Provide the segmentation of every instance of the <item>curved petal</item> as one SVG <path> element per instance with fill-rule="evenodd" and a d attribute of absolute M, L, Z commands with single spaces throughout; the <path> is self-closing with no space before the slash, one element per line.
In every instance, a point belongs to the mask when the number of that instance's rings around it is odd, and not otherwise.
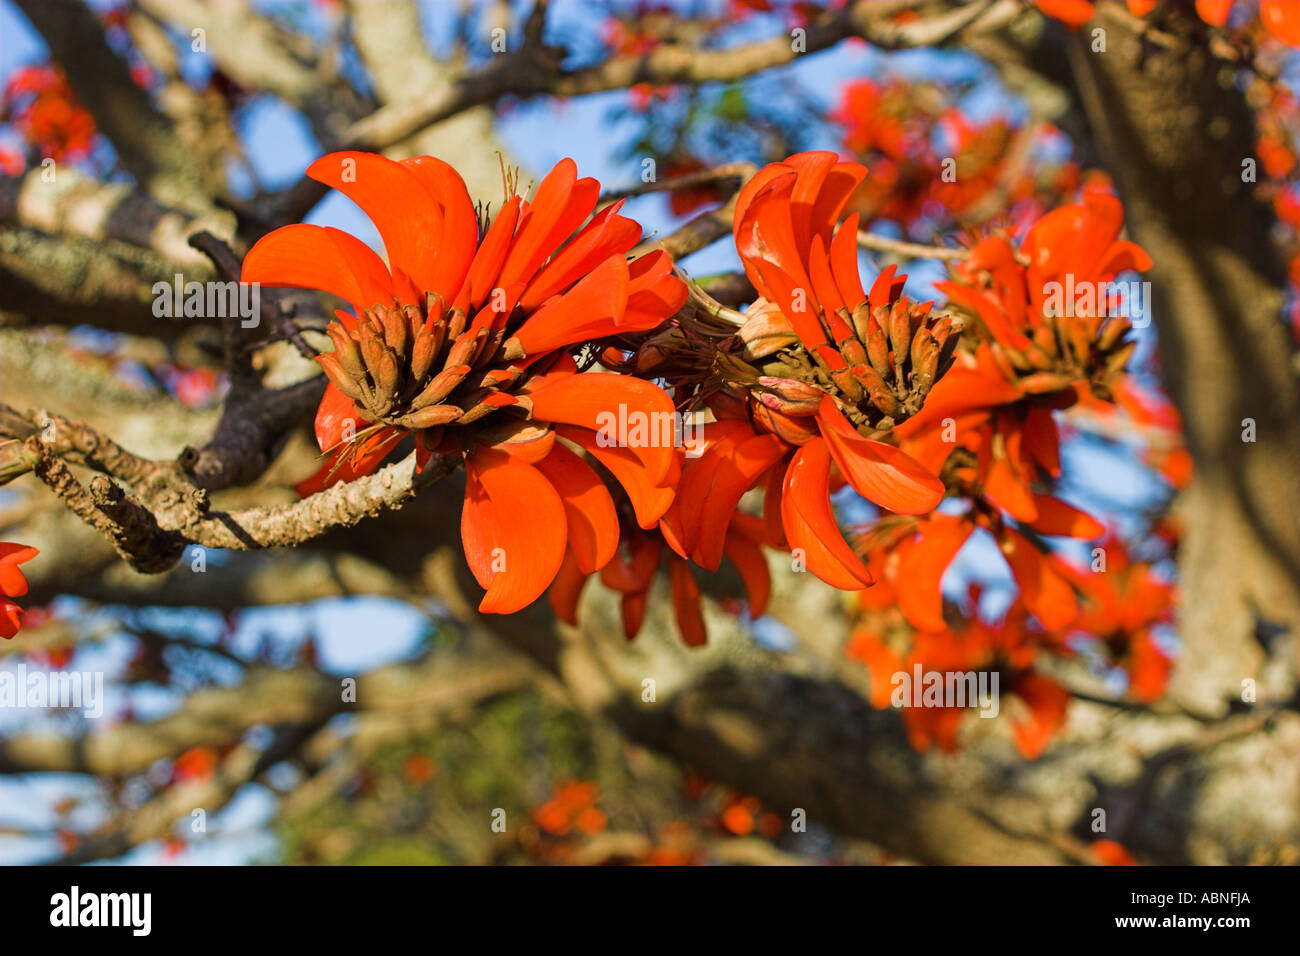
<path fill-rule="evenodd" d="M 750 515 L 739 513 L 734 516 L 727 536 L 724 550 L 727 558 L 740 576 L 745 589 L 749 606 L 749 614 L 752 619 L 762 616 L 765 611 L 771 590 L 771 578 L 767 563 L 760 546 L 764 532 L 762 521 Z"/>
<path fill-rule="evenodd" d="M 839 411 L 831 397 L 824 396 L 818 409 L 817 417 L 831 454 L 844 477 L 859 494 L 878 505 L 900 514 L 924 514 L 934 509 L 944 497 L 945 484 L 903 451 L 891 445 L 865 438 L 854 429 Z"/>
<path fill-rule="evenodd" d="M 340 444 L 348 432 L 354 435 L 366 426 L 360 419 L 360 414 L 353 401 L 344 394 L 331 382 L 326 387 L 315 416 L 314 431 L 320 451 L 330 451 Z"/>
<path fill-rule="evenodd" d="M 614 590 L 627 594 L 647 591 L 659 566 L 663 543 L 653 535 L 634 534 L 627 543 L 627 556 L 620 550 L 615 556 L 601 571 L 602 584 Z"/>
<path fill-rule="evenodd" d="M 786 472 L 781 505 L 784 530 L 792 550 L 801 549 L 808 570 L 830 585 L 846 590 L 859 590 L 871 584 L 872 579 L 864 564 L 848 545 L 836 523 L 829 499 L 829 474 L 831 459 L 825 441 L 815 438 L 801 446 L 794 455 Z"/>
<path fill-rule="evenodd" d="M 569 345 L 614 334 L 621 331 L 627 304 L 629 279 L 627 262 L 620 256 L 615 255 L 608 258 L 565 293 L 552 299 L 535 312 L 519 327 L 514 336 L 526 356 L 536 356 Z"/>
<path fill-rule="evenodd" d="M 467 486 L 462 515 L 462 538 L 467 560 L 477 580 L 487 591 L 478 608 L 483 613 L 512 613 L 534 602 L 553 581 L 564 558 L 567 526 L 563 504 L 555 488 L 538 469 L 500 452 L 480 447 L 466 460 Z"/>
<path fill-rule="evenodd" d="M 633 247 L 641 237 L 642 229 L 638 222 L 617 214 L 625 201 L 619 201 L 602 210 L 532 279 L 519 303 L 526 310 L 533 310 L 552 296 L 561 292 L 612 255 L 621 255 Z"/>
<path fill-rule="evenodd" d="M 15 636 L 21 628 L 23 609 L 18 604 L 5 598 L 0 598 L 0 638 L 9 639 Z"/>
<path fill-rule="evenodd" d="M 1064 536 L 1086 540 L 1091 540 L 1102 536 L 1105 532 L 1104 526 L 1089 514 L 1053 496 L 1034 494 L 1038 517 L 1031 525 L 1035 531 L 1043 534 Z"/>
<path fill-rule="evenodd" d="M 1027 716 L 1012 719 L 1013 738 L 1018 750 L 1026 760 L 1036 760 L 1065 722 L 1070 696 L 1068 692 L 1059 684 L 1034 672 L 1027 672 L 1016 680 L 1013 691 L 1027 706 Z"/>
<path fill-rule="evenodd" d="M 430 288 L 425 290 L 439 293 L 448 303 L 455 300 L 466 279 L 478 246 L 478 221 L 473 202 L 461 176 L 446 162 L 431 156 L 420 156 L 400 160 L 402 164 L 422 181 L 426 189 L 442 205 L 443 231 L 435 257 Z"/>
<path fill-rule="evenodd" d="M 940 631 L 946 628 L 943 612 L 941 583 L 945 572 L 974 530 L 974 526 L 968 521 L 951 515 L 934 515 L 918 527 L 919 536 L 904 547 L 900 556 L 897 576 L 899 609 L 912 625 L 921 630 Z"/>
<path fill-rule="evenodd" d="M 435 261 L 439 250 L 445 243 L 443 214 L 440 206 L 426 188 L 422 179 L 407 166 L 376 153 L 348 151 L 328 154 L 313 162 L 306 170 L 306 175 L 339 191 L 356 203 L 375 225 L 384 243 L 390 266 L 403 272 L 423 291 L 442 291 L 435 288 Z"/>
<path fill-rule="evenodd" d="M 1051 631 L 1063 630 L 1077 618 L 1079 610 L 1077 596 L 1067 579 L 1053 567 L 1054 557 L 1042 552 L 1025 537 L 1014 531 L 1004 528 L 999 539 L 1000 549 L 1021 591 L 1021 597 L 1026 607 Z"/>
<path fill-rule="evenodd" d="M 358 239 L 337 229 L 305 224 L 295 224 L 280 228 L 259 239 L 244 258 L 241 273 L 241 282 L 324 291 L 347 301 L 359 312 L 376 304 L 392 302 L 394 295 L 392 278 L 378 255 Z"/>
<path fill-rule="evenodd" d="M 548 591 L 548 600 L 553 611 L 559 619 L 572 626 L 577 626 L 578 608 L 582 591 L 590 577 L 580 570 L 571 550 L 566 554 L 559 570 Z"/>
<path fill-rule="evenodd" d="M 532 417 L 536 420 L 580 426 L 593 431 L 592 442 L 599 447 L 628 450 L 642 462 L 648 482 L 658 486 L 667 475 L 675 458 L 675 411 L 671 398 L 662 389 L 650 382 L 612 373 L 586 373 L 559 378 L 527 393 L 532 405 Z"/>
<path fill-rule="evenodd" d="M 557 443 L 548 455 L 536 464 L 537 469 L 549 480 L 559 494 L 564 506 L 569 539 L 568 544 L 571 557 L 583 574 L 592 574 L 609 562 L 616 552 L 619 541 L 619 526 L 617 513 L 612 498 L 597 473 L 568 448 Z"/>
<path fill-rule="evenodd" d="M 514 236 L 521 208 L 521 200 L 514 196 L 502 208 L 493 220 L 476 252 L 465 283 L 453 304 L 467 311 L 481 307 L 497 284 Z"/>
<path fill-rule="evenodd" d="M 707 631 L 702 612 L 700 590 L 687 562 L 674 556 L 669 562 L 669 575 L 675 618 L 681 638 L 687 646 L 703 646 L 707 641 Z"/>
<path fill-rule="evenodd" d="M 22 597 L 28 592 L 28 583 L 23 572 L 16 566 L 37 556 L 39 552 L 38 548 L 14 543 L 0 543 L 0 592 L 11 597 Z"/>
<path fill-rule="evenodd" d="M 392 427 L 379 430 L 366 437 L 357 447 L 351 443 L 339 446 L 329 453 L 324 464 L 314 475 L 295 485 L 295 489 L 299 496 L 305 498 L 335 484 L 373 473 L 383 460 L 404 437 L 407 433 Z"/>
<path fill-rule="evenodd" d="M 603 447 L 597 443 L 595 433 L 584 428 L 558 424 L 555 428 L 558 435 L 580 446 L 593 455 L 615 478 L 623 488 L 632 504 L 638 525 L 645 529 L 653 528 L 672 504 L 674 493 L 674 487 L 653 483 L 643 462 L 627 448 L 615 446 Z"/>
<path fill-rule="evenodd" d="M 733 448 L 719 455 L 720 461 L 714 473 L 700 513 L 698 528 L 693 537 L 692 560 L 707 570 L 717 570 L 724 551 L 727 533 L 741 498 L 787 451 L 785 443 L 771 435 L 756 435 L 735 444 Z"/>
<path fill-rule="evenodd" d="M 527 205 L 501 274 L 503 284 L 529 283 L 542 265 L 590 214 L 595 207 L 599 194 L 599 184 L 593 179 L 577 179 L 576 165 L 571 158 L 563 158 L 538 184 L 533 200 Z"/>

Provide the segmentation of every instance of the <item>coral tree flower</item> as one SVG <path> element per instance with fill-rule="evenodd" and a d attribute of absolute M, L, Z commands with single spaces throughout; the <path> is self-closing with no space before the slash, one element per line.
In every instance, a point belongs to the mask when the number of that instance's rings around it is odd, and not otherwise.
<path fill-rule="evenodd" d="M 954 280 L 937 284 L 955 306 L 967 312 L 983 340 L 973 352 L 962 352 L 953 368 L 934 386 L 923 409 L 895 430 L 900 446 L 927 468 L 939 471 L 957 447 L 973 454 L 974 462 L 961 476 L 977 491 L 1013 517 L 1045 533 L 1087 537 L 1100 529 L 1091 521 L 1060 531 L 1062 511 L 1035 491 L 1034 484 L 1060 476 L 1060 439 L 1053 412 L 1070 406 L 1090 392 L 1110 402 L 1112 390 L 1135 345 L 1126 336 L 1132 325 L 1127 317 L 1108 313 L 1106 288 L 1120 271 L 1150 269 L 1151 258 L 1136 244 L 1118 238 L 1123 222 L 1123 207 L 1113 195 L 1089 189 L 1082 202 L 1065 206 L 1043 216 L 1028 230 L 1018 251 L 1001 235 L 987 237 L 973 248 L 970 258 L 955 269 Z"/>
<path fill-rule="evenodd" d="M 336 348 L 318 359 L 330 381 L 316 416 L 316 438 L 329 459 L 318 474 L 298 488 L 303 494 L 374 471 L 398 442 L 414 433 L 420 468 L 436 453 L 461 456 L 468 472 L 461 527 L 467 562 L 486 593 L 479 610 L 507 613 L 531 604 L 555 577 L 567 550 L 588 574 L 608 563 L 619 543 L 618 521 L 602 477 L 570 445 L 587 451 L 625 487 L 641 527 L 653 527 L 670 503 L 679 460 L 671 447 L 608 447 L 597 440 L 598 418 L 620 406 L 653 416 L 673 414 L 670 396 L 652 383 L 617 374 L 580 374 L 567 349 L 581 342 L 655 328 L 676 312 L 688 294 L 666 254 L 655 252 L 628 263 L 624 254 L 640 239 L 642 228 L 612 204 L 591 218 L 601 188 L 593 178 L 578 178 L 574 161 L 563 159 L 538 185 L 532 201 L 510 196 L 488 227 L 480 223 L 462 178 L 448 165 L 430 156 L 394 161 L 375 154 L 348 151 L 325 156 L 308 167 L 308 175 L 339 190 L 359 205 L 375 223 L 388 255 L 388 265 L 358 239 L 336 229 L 298 223 L 263 237 L 245 258 L 242 281 L 326 291 L 352 304 L 355 314 L 340 311 L 327 330 Z"/>
<path fill-rule="evenodd" d="M 12 598 L 25 596 L 28 591 L 28 583 L 23 572 L 16 566 L 37 556 L 40 551 L 33 547 L 14 543 L 2 542 L 0 546 L 0 638 L 8 639 L 14 637 L 21 627 L 23 610 Z"/>
<path fill-rule="evenodd" d="M 60 162 L 84 160 L 92 151 L 96 129 L 93 117 L 78 102 L 62 70 L 55 66 L 42 64 L 24 67 L 15 71 L 0 95 L 0 122 L 10 122 L 28 145 L 44 156 Z"/>
<path fill-rule="evenodd" d="M 808 152 L 762 168 L 738 195 L 734 226 L 735 241 L 747 274 L 759 294 L 738 337 L 744 347 L 740 354 L 720 357 L 725 388 L 710 404 L 720 421 L 706 427 L 707 444 L 699 458 L 686 469 L 677 500 L 686 552 L 705 569 L 719 566 L 728 521 L 745 490 L 766 479 L 767 544 L 800 549 L 809 570 L 833 586 L 856 591 L 872 583 L 870 574 L 839 532 L 829 499 L 832 488 L 845 481 L 863 497 L 896 513 L 925 514 L 943 499 L 944 485 L 903 451 L 880 439 L 897 421 L 915 412 L 951 357 L 957 339 L 951 322 L 929 316 L 929 304 L 915 306 L 900 294 L 903 281 L 887 269 L 867 294 L 862 287 L 857 267 L 857 214 L 834 230 L 843 206 L 867 172 L 862 165 L 840 162 L 832 152 Z"/>

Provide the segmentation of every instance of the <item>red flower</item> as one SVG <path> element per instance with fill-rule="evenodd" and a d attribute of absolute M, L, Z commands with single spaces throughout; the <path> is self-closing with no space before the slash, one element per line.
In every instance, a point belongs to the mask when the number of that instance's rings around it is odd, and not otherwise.
<path fill-rule="evenodd" d="M 1090 845 L 1089 850 L 1092 856 L 1096 858 L 1101 865 L 1116 866 L 1132 866 L 1137 865 L 1135 860 L 1123 845 L 1115 841 L 1107 840 L 1096 840 Z"/>
<path fill-rule="evenodd" d="M 1108 654 L 1129 676 L 1128 695 L 1138 701 L 1149 702 L 1158 699 L 1164 692 L 1173 662 L 1152 638 L 1153 628 L 1172 623 L 1177 591 L 1173 585 L 1157 577 L 1148 563 L 1133 560 L 1123 542 L 1112 535 L 1098 544 L 1106 565 L 1093 568 L 1070 568 L 1071 582 L 1084 597 L 1082 612 L 1070 631 L 1098 640 Z"/>
<path fill-rule="evenodd" d="M 38 549 L 29 546 L 6 542 L 0 544 L 0 638 L 8 639 L 13 637 L 21 627 L 23 609 L 10 598 L 25 596 L 28 590 L 28 583 L 24 575 L 17 565 L 32 559 L 39 553 Z"/>
<path fill-rule="evenodd" d="M 1071 625 L 1080 613 L 1071 568 L 1050 552 L 1041 551 L 1029 538 L 976 510 L 962 516 L 935 514 L 915 523 L 914 532 L 896 540 L 889 548 L 898 560 L 882 565 L 888 569 L 888 583 L 896 596 L 898 608 L 911 625 L 919 630 L 940 631 L 946 629 L 941 586 L 944 573 L 978 526 L 986 527 L 996 538 L 999 550 L 1019 588 L 1021 601 L 1049 631 L 1058 632 Z M 1092 519 L 1055 498 L 1038 496 L 1043 506 L 1070 516 L 1070 524 Z M 1088 524 L 1082 530 L 1091 538 L 1102 532 L 1101 526 Z"/>
<path fill-rule="evenodd" d="M 373 471 L 406 435 L 415 433 L 420 468 L 436 453 L 462 456 L 468 477 L 461 527 L 467 561 L 486 593 L 479 610 L 508 613 L 531 603 L 554 579 L 568 547 L 587 574 L 602 567 L 618 543 L 618 526 L 603 479 L 558 438 L 586 451 L 624 485 L 642 527 L 653 528 L 671 500 L 678 458 L 671 447 L 607 447 L 597 440 L 598 420 L 621 405 L 654 421 L 674 411 L 669 395 L 651 383 L 616 374 L 580 374 L 568 348 L 586 341 L 656 327 L 682 306 L 687 293 L 665 253 L 653 253 L 629 263 L 623 256 L 641 237 L 640 225 L 619 215 L 620 203 L 604 209 L 579 230 L 594 210 L 600 188 L 594 179 L 578 179 L 573 160 L 563 160 L 541 181 L 531 202 L 511 196 L 488 228 L 481 227 L 463 182 L 451 167 L 429 156 L 395 162 L 374 154 L 351 152 L 322 157 L 307 174 L 338 189 L 361 206 L 375 223 L 388 251 L 389 266 L 360 241 L 338 230 L 303 224 L 284 227 L 261 239 L 244 260 L 243 281 L 328 291 L 353 304 L 355 315 L 339 312 L 328 330 L 337 350 L 318 358 L 330 381 L 316 417 L 316 439 L 331 458 L 316 476 L 298 488 L 302 494 Z"/>
<path fill-rule="evenodd" d="M 1012 740 L 1026 760 L 1036 759 L 1064 724 L 1069 700 L 1068 692 L 1057 683 L 1036 673 L 1033 668 L 1040 646 L 1041 633 L 1029 630 L 1023 607 L 1017 603 L 998 623 L 990 624 L 976 618 L 964 622 L 959 628 L 914 632 L 910 651 L 904 657 L 866 629 L 859 629 L 846 648 L 846 655 L 865 664 L 871 677 L 870 703 L 879 710 L 892 705 L 892 676 L 900 671 L 912 678 L 918 665 L 923 675 L 933 673 L 998 672 L 1000 691 L 1014 696 L 1009 715 Z M 979 701 L 968 701 L 966 706 L 903 706 L 902 715 L 911 745 L 919 751 L 935 746 L 948 753 L 956 749 L 961 723 Z"/>
<path fill-rule="evenodd" d="M 659 521 L 659 533 L 628 532 L 615 554 L 599 571 L 602 584 L 621 594 L 621 611 L 626 638 L 635 639 L 644 621 L 651 585 L 665 555 L 676 625 L 683 642 L 689 646 L 703 646 L 707 641 L 707 630 L 703 616 L 701 592 L 681 542 L 680 518 L 673 509 Z M 723 533 L 723 552 L 740 577 L 746 593 L 750 619 L 763 615 L 770 592 L 770 573 L 761 549 L 765 533 L 760 519 L 735 511 Z M 566 558 L 549 592 L 550 605 L 560 619 L 576 627 L 578 602 L 590 574 L 582 571 L 571 552 Z"/>
<path fill-rule="evenodd" d="M 738 195 L 734 225 L 735 241 L 746 271 L 760 296 L 740 334 L 746 349 L 739 357 L 720 356 L 728 389 L 709 402 L 720 422 L 706 427 L 707 439 L 685 470 L 677 498 L 683 551 L 705 569 L 718 567 L 728 524 L 743 493 L 761 481 L 766 481 L 767 544 L 798 549 L 809 571 L 837 587 L 856 590 L 871 584 L 871 577 L 838 530 L 829 499 L 832 485 L 845 481 L 866 499 L 898 513 L 923 514 L 943 499 L 944 485 L 900 449 L 875 437 L 919 405 L 945 361 L 943 347 L 951 331 L 945 320 L 932 324 L 927 305 L 915 307 L 900 295 L 902 283 L 889 269 L 866 294 L 857 270 L 857 215 L 850 216 L 832 239 L 839 212 L 867 171 L 857 164 L 839 163 L 831 152 L 802 153 L 761 169 Z M 748 364 L 773 357 L 782 375 L 765 374 Z"/>
<path fill-rule="evenodd" d="M 80 106 L 61 69 L 46 65 L 22 67 L 12 75 L 0 98 L 0 120 L 12 122 L 18 133 L 43 156 L 60 162 L 84 159 L 91 151 L 96 130 L 92 115 Z"/>
<path fill-rule="evenodd" d="M 1086 537 L 1101 530 L 1094 522 L 1077 523 L 1070 515 L 1041 514 L 1034 484 L 1060 474 L 1059 434 L 1052 412 L 1073 405 L 1087 388 L 1111 401 L 1111 387 L 1135 345 L 1125 338 L 1131 324 L 1127 318 L 1107 313 L 1108 285 L 1120 271 L 1150 269 L 1151 260 L 1139 246 L 1118 238 L 1123 219 L 1122 207 L 1112 195 L 1088 189 L 1083 202 L 1055 209 L 1030 227 L 1018 252 L 1004 236 L 991 236 L 975 246 L 969 259 L 955 269 L 956 280 L 937 284 L 971 318 L 973 336 L 985 338 L 972 352 L 959 356 L 957 364 L 933 388 L 922 410 L 894 430 L 902 448 L 931 470 L 940 470 L 956 448 L 963 448 L 975 458 L 962 477 L 971 488 L 1021 522 L 1045 533 Z M 1054 528 L 1062 518 L 1070 518 L 1068 531 Z"/>

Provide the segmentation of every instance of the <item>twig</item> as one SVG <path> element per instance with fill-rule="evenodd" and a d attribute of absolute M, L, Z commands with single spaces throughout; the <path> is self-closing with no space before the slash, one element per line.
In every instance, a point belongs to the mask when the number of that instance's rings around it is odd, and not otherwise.
<path fill-rule="evenodd" d="M 858 244 L 864 248 L 890 253 L 901 258 L 920 259 L 924 258 L 950 261 L 969 258 L 970 250 L 920 244 L 889 238 L 861 230 L 857 234 Z"/>

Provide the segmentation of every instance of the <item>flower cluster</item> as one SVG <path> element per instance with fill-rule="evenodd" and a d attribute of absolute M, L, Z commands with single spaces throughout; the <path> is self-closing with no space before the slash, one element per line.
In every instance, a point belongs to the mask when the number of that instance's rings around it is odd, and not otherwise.
<path fill-rule="evenodd" d="M 329 382 L 315 421 L 324 464 L 298 488 L 305 495 L 373 471 L 408 440 L 422 471 L 434 459 L 463 463 L 467 479 L 460 527 L 466 560 L 486 592 L 479 609 L 508 614 L 547 592 L 558 617 L 576 624 L 583 586 L 594 577 L 619 595 L 628 638 L 643 627 L 658 571 L 665 568 L 679 633 L 689 646 L 707 637 L 698 572 L 733 566 L 751 617 L 764 613 L 772 585 L 764 549 L 788 551 L 796 567 L 858 596 L 865 611 L 888 609 L 916 640 L 898 659 L 930 667 L 939 660 L 1004 669 L 1011 692 L 1050 710 L 1019 730 L 1022 751 L 1035 754 L 1057 728 L 1055 687 L 1033 671 L 1034 656 L 1082 627 L 1129 635 L 1111 648 L 1142 687 L 1154 687 L 1152 646 L 1122 610 L 1131 592 L 1103 593 L 1044 543 L 1049 536 L 1098 539 L 1104 526 L 1051 492 L 1061 466 L 1056 411 L 1083 401 L 1101 406 L 1129 394 L 1120 373 L 1132 349 L 1129 318 L 1108 309 L 1105 291 L 1119 273 L 1150 267 L 1144 251 L 1119 237 L 1123 210 L 1101 189 L 1043 217 L 1019 239 L 1000 231 L 979 239 L 940 286 L 948 303 L 913 302 L 892 266 L 865 287 L 858 267 L 858 213 L 844 214 L 868 169 L 828 152 L 808 152 L 760 169 L 736 197 L 732 238 L 756 297 L 745 314 L 727 312 L 677 276 L 663 252 L 628 259 L 642 232 L 615 204 L 596 211 L 599 186 L 563 160 L 526 200 L 513 189 L 490 222 L 477 213 L 458 174 L 430 156 L 396 162 L 362 152 L 326 155 L 307 172 L 351 197 L 375 222 L 388 254 L 387 264 L 357 239 L 333 229 L 295 224 L 264 237 L 245 258 L 243 280 L 322 290 L 353 304 L 327 328 L 334 349 L 318 358 Z M 957 553 L 975 533 L 991 534 L 1020 588 L 1016 604 L 999 625 L 954 619 L 939 585 Z M 876 523 L 845 539 L 831 495 L 846 486 L 879 509 Z M 951 727 L 926 729 L 923 739 L 949 742 Z M 579 369 L 578 355 L 598 357 L 602 371 Z"/>
<path fill-rule="evenodd" d="M 22 67 L 13 73 L 0 96 L 0 123 L 10 123 L 29 148 L 43 158 L 51 158 L 58 162 L 83 160 L 88 157 L 93 147 L 96 128 L 92 116 L 78 102 L 62 70 L 52 64 Z"/>
<path fill-rule="evenodd" d="M 595 179 L 578 179 L 574 162 L 564 159 L 539 183 L 532 201 L 511 194 L 489 226 L 480 222 L 463 181 L 447 164 L 428 156 L 396 162 L 368 153 L 334 153 L 315 162 L 307 173 L 346 194 L 370 216 L 384 241 L 389 265 L 357 239 L 338 230 L 302 224 L 282 228 L 261 239 L 244 259 L 243 281 L 329 291 L 354 305 L 328 328 L 336 350 L 319 357 L 330 383 L 316 416 L 316 438 L 329 457 L 321 471 L 298 489 L 303 493 L 374 471 L 396 444 L 413 435 L 421 469 L 435 455 L 458 455 L 468 473 L 461 529 L 467 562 L 486 592 L 480 610 L 512 613 L 535 600 L 554 579 L 567 552 L 589 574 L 609 563 L 617 546 L 619 526 L 614 504 L 602 478 L 575 449 L 584 449 L 623 485 L 642 526 L 653 526 L 671 500 L 678 459 L 673 447 L 606 447 L 597 440 L 597 417 L 620 403 L 647 414 L 672 415 L 672 400 L 655 384 L 619 374 L 580 374 L 569 349 L 586 341 L 660 326 L 684 303 L 687 292 L 667 256 L 657 252 L 628 262 L 624 255 L 640 238 L 641 228 L 611 205 L 592 217 L 600 190 Z"/>

